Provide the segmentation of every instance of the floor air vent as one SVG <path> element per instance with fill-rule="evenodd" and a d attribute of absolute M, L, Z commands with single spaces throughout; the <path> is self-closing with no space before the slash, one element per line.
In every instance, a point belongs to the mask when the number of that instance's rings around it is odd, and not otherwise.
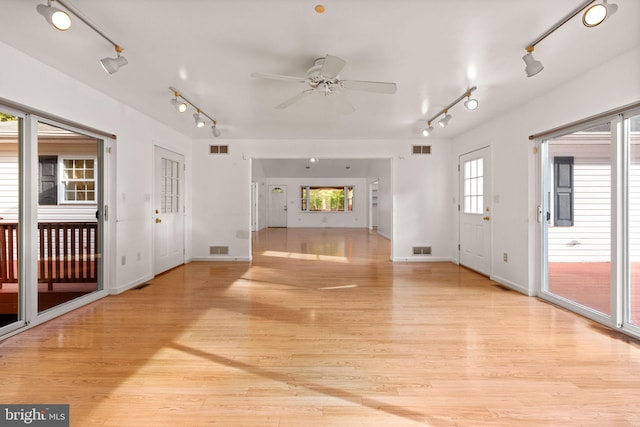
<path fill-rule="evenodd" d="M 228 246 L 210 246 L 210 255 L 228 255 L 229 251 L 229 250 Z"/>
<path fill-rule="evenodd" d="M 228 145 L 210 145 L 210 154 L 228 154 Z"/>
<path fill-rule="evenodd" d="M 413 247 L 413 255 L 431 255 L 431 247 L 429 246 L 425 246 L 421 247 Z"/>
<path fill-rule="evenodd" d="M 431 154 L 431 146 L 429 145 L 414 145 L 412 148 L 412 154 Z"/>

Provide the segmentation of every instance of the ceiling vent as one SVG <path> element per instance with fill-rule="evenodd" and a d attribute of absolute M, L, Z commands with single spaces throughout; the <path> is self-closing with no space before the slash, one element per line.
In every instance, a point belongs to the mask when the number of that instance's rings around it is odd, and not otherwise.
<path fill-rule="evenodd" d="M 412 154 L 431 154 L 431 146 L 429 145 L 413 145 L 412 150 Z"/>
<path fill-rule="evenodd" d="M 228 145 L 210 145 L 210 154 L 228 154 Z"/>

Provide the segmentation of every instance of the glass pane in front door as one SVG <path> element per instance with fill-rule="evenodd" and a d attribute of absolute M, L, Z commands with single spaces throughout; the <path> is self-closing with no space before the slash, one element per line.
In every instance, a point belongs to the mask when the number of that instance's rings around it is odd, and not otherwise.
<path fill-rule="evenodd" d="M 22 287 L 19 281 L 18 261 L 19 253 L 18 249 L 19 211 L 19 188 L 21 164 L 19 160 L 19 151 L 21 136 L 21 124 L 19 119 L 0 110 L 0 330 L 5 327 L 21 319 L 21 305 Z"/>
<path fill-rule="evenodd" d="M 628 140 L 630 144 L 630 161 L 628 177 L 628 213 L 629 223 L 628 227 L 629 265 L 628 271 L 630 276 L 627 303 L 627 321 L 633 325 L 640 326 L 640 116 L 630 117 L 627 129 L 630 131 Z"/>
<path fill-rule="evenodd" d="M 604 124 L 547 141 L 548 149 L 546 185 L 547 221 L 546 237 L 547 247 L 547 292 L 605 315 L 611 315 L 611 139 L 610 123 Z"/>
<path fill-rule="evenodd" d="M 100 202 L 99 185 L 100 172 L 98 150 L 101 144 L 99 140 L 70 130 L 38 122 L 38 219 L 37 230 L 38 252 L 38 312 L 42 312 L 82 296 L 99 290 L 100 236 L 96 212 Z"/>

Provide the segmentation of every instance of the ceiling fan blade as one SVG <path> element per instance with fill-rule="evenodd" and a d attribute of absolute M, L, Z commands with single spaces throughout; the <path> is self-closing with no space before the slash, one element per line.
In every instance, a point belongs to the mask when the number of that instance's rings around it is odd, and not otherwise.
<path fill-rule="evenodd" d="M 287 100 L 276 106 L 274 107 L 277 109 L 283 109 L 295 103 L 314 92 L 314 89 L 308 89 Z"/>
<path fill-rule="evenodd" d="M 251 74 L 251 77 L 258 78 L 270 79 L 274 80 L 293 81 L 303 83 L 307 83 L 307 79 L 305 78 L 290 76 L 274 74 L 264 73 L 259 73 L 255 72 Z"/>
<path fill-rule="evenodd" d="M 397 88 L 395 83 L 385 82 L 366 81 L 350 80 L 341 80 L 340 82 L 342 87 L 346 89 L 363 91 L 386 94 L 392 94 L 396 92 Z"/>
<path fill-rule="evenodd" d="M 348 114 L 352 113 L 356 110 L 353 106 L 345 96 L 339 92 L 334 92 L 326 96 L 330 99 L 332 105 L 338 113 L 343 114 Z"/>
<path fill-rule="evenodd" d="M 338 57 L 331 55 L 326 55 L 323 62 L 322 67 L 320 72 L 323 77 L 330 80 L 335 78 L 346 65 L 346 61 Z"/>

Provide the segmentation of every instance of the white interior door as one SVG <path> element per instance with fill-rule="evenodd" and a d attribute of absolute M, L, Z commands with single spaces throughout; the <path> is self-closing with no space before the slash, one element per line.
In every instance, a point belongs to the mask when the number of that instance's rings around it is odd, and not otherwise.
<path fill-rule="evenodd" d="M 491 213 L 490 148 L 486 147 L 463 155 L 459 158 L 460 176 L 460 210 L 459 223 L 460 243 L 459 254 L 460 264 L 477 271 L 488 276 L 491 274 Z"/>
<path fill-rule="evenodd" d="M 269 185 L 268 227 L 287 227 L 287 187 L 282 185 Z"/>
<path fill-rule="evenodd" d="M 153 217 L 154 237 L 154 273 L 155 275 L 184 263 L 184 164 L 183 155 L 155 146 L 154 179 L 154 213 Z"/>

